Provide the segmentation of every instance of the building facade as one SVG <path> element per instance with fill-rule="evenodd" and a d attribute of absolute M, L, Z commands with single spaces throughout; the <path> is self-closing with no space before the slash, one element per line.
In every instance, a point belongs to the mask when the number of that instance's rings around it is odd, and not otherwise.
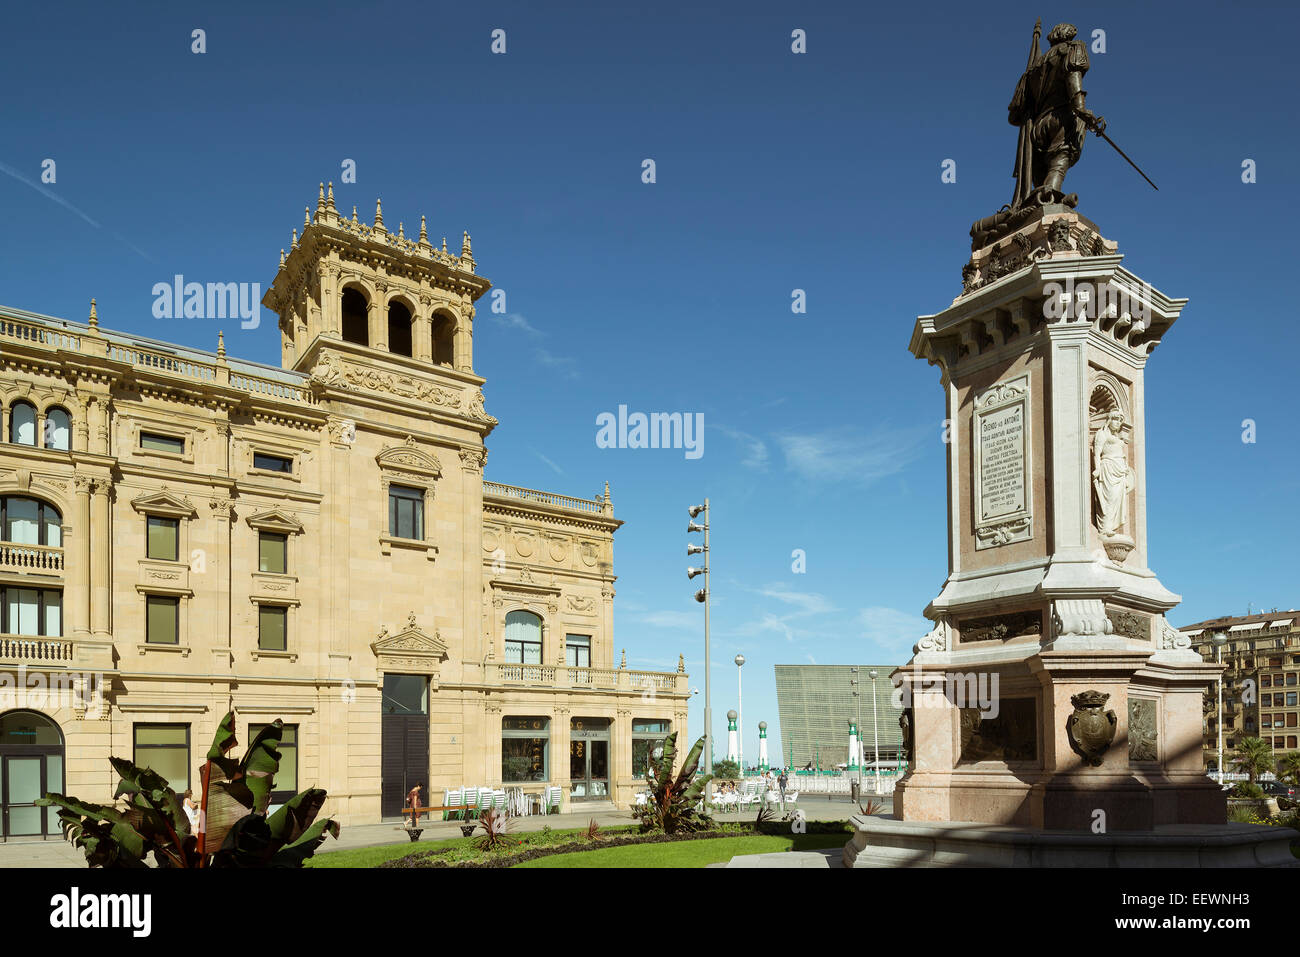
<path fill-rule="evenodd" d="M 1270 743 L 1276 755 L 1300 749 L 1300 615 L 1298 611 L 1273 612 L 1207 620 L 1179 629 L 1194 649 L 1209 661 L 1216 661 L 1220 652 L 1211 637 L 1218 632 L 1227 638 L 1222 647 L 1223 714 L 1218 713 L 1218 688 L 1213 688 L 1205 695 L 1203 752 L 1206 769 L 1218 770 L 1219 724 L 1223 724 L 1224 770 L 1231 770 L 1231 755 L 1243 738 L 1256 737 Z"/>
<path fill-rule="evenodd" d="M 240 742 L 277 717 L 287 725 L 278 794 L 318 785 L 330 793 L 325 811 L 348 825 L 393 816 L 414 783 L 436 804 L 446 786 L 561 787 L 568 802 L 629 804 L 641 781 L 632 758 L 687 721 L 687 674 L 632 671 L 615 655 L 613 537 L 618 526 L 608 491 L 584 500 L 484 481 L 485 439 L 494 428 L 473 363 L 474 303 L 491 285 L 478 274 L 467 234 L 457 256 L 427 242 L 387 232 L 378 206 L 372 226 L 341 216 L 323 188 L 314 212 L 292 243 L 262 303 L 279 317 L 281 369 L 207 352 L 101 329 L 93 304 L 86 324 L 0 308 L 0 744 L 3 837 L 57 832 L 56 821 L 30 803 L 46 789 L 107 802 L 117 782 L 107 757 L 129 756 L 162 772 L 179 791 L 192 786 L 219 719 L 234 709 Z"/>
<path fill-rule="evenodd" d="M 889 677 L 897 665 L 779 665 L 774 665 L 780 725 L 781 753 L 771 757 L 775 765 L 803 768 L 809 765 L 829 770 L 840 764 L 856 766 L 857 758 L 851 752 L 851 726 L 858 727 L 863 759 L 869 767 L 879 753 L 879 761 L 893 763 L 902 759 L 902 730 L 899 723 L 902 712 L 895 701 L 895 690 Z M 851 684 L 859 678 L 861 685 Z"/>

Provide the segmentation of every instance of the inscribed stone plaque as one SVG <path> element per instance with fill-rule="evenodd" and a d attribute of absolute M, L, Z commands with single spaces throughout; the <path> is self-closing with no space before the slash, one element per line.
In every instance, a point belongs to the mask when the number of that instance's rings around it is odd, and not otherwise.
<path fill-rule="evenodd" d="M 976 397 L 973 428 L 975 529 L 977 550 L 1031 538 L 1032 523 L 1029 460 L 1029 429 L 1028 425 L 1029 379 L 1026 375 L 995 385 Z"/>
<path fill-rule="evenodd" d="M 1036 698 L 1001 698 L 996 717 L 986 717 L 979 708 L 961 708 L 960 713 L 960 751 L 959 764 L 991 760 L 1010 762 L 1027 762 L 1036 760 L 1038 730 L 1036 716 Z"/>
<path fill-rule="evenodd" d="M 1153 762 L 1158 760 L 1158 732 L 1156 720 L 1157 711 L 1155 700 L 1132 697 L 1129 701 L 1129 760 L 1137 762 Z"/>

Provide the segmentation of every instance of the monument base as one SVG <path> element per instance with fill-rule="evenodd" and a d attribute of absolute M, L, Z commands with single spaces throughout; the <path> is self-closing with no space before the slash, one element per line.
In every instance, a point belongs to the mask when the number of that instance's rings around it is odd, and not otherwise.
<path fill-rule="evenodd" d="M 1292 843 L 1300 843 L 1300 834 L 1289 828 L 1245 824 L 1185 825 L 1158 826 L 1148 831 L 1115 831 L 1104 834 L 958 822 L 916 822 L 859 815 L 850 818 L 857 832 L 844 847 L 842 858 L 845 868 L 898 867 L 1096 867 L 1145 868 L 1300 867 L 1300 861 L 1291 850 Z"/>

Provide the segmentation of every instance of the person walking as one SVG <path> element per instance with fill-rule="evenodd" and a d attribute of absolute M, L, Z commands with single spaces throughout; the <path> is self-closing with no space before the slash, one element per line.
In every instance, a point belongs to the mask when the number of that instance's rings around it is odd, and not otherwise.
<path fill-rule="evenodd" d="M 409 791 L 406 800 L 406 807 L 413 809 L 411 813 L 411 827 L 418 826 L 419 814 L 415 809 L 421 808 L 420 797 L 420 793 L 422 789 L 422 782 L 417 782 L 415 786 Z"/>

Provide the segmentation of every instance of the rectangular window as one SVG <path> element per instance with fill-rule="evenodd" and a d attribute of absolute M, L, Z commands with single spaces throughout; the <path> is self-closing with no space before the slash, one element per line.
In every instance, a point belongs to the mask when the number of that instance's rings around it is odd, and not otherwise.
<path fill-rule="evenodd" d="M 1286 707 L 1297 707 L 1297 692 L 1286 692 Z"/>
<path fill-rule="evenodd" d="M 285 651 L 287 638 L 287 608 L 279 606 L 259 605 L 259 649 L 273 651 Z"/>
<path fill-rule="evenodd" d="M 424 540 L 424 494 L 422 490 L 403 486 L 391 485 L 389 489 L 389 530 L 392 537 L 416 540 Z"/>
<path fill-rule="evenodd" d="M 261 531 L 259 535 L 259 571 L 284 575 L 287 571 L 287 535 Z"/>
<path fill-rule="evenodd" d="M 272 804 L 282 803 L 296 795 L 298 788 L 298 725 L 283 725 L 279 747 L 280 759 L 279 766 L 274 776 L 272 796 Z M 249 724 L 247 742 L 252 742 L 261 731 L 268 726 L 264 724 Z"/>
<path fill-rule="evenodd" d="M 645 778 L 649 770 L 649 759 L 655 748 L 661 745 L 664 738 L 670 729 L 670 724 L 667 720 L 647 719 L 632 719 L 632 769 L 634 777 Z"/>
<path fill-rule="evenodd" d="M 177 794 L 181 794 L 190 787 L 189 725 L 169 724 L 136 724 L 133 729 L 133 760 L 137 766 L 150 768 L 162 776 Z"/>
<path fill-rule="evenodd" d="M 571 635 L 566 635 L 566 662 L 569 667 L 591 668 L 591 637 L 586 635 Z"/>
<path fill-rule="evenodd" d="M 1297 675 L 1294 671 L 1286 675 L 1286 686 L 1295 686 L 1297 683 Z"/>
<path fill-rule="evenodd" d="M 159 451 L 183 454 L 185 449 L 185 442 L 184 438 L 141 431 L 140 436 L 140 446 L 142 450 Z"/>
<path fill-rule="evenodd" d="M 542 654 L 542 646 L 540 641 L 513 640 L 507 637 L 504 643 L 505 661 L 510 664 L 541 664 Z"/>
<path fill-rule="evenodd" d="M 1262 696 L 1261 701 L 1261 705 L 1265 707 L 1270 707 L 1272 702 L 1272 694 L 1266 694 Z"/>
<path fill-rule="evenodd" d="M 146 598 L 146 643 L 175 645 L 179 643 L 179 611 L 180 599 L 176 597 L 149 595 Z"/>
<path fill-rule="evenodd" d="M 549 780 L 548 752 L 549 746 L 549 719 L 545 717 L 511 717 L 503 718 L 502 729 L 502 782 L 537 782 Z"/>
<path fill-rule="evenodd" d="M 61 603 L 62 595 L 60 591 L 4 586 L 0 590 L 0 633 L 16 635 L 57 637 L 61 635 Z"/>
<path fill-rule="evenodd" d="M 264 453 L 254 452 L 253 459 L 253 465 L 255 469 L 279 472 L 287 474 L 292 474 L 292 459 L 285 457 Z"/>
<path fill-rule="evenodd" d="M 147 516 L 147 558 L 168 561 L 178 561 L 179 527 L 179 519 L 173 518 Z"/>
<path fill-rule="evenodd" d="M 1271 676 L 1266 674 L 1261 676 L 1261 687 L 1271 687 Z"/>

